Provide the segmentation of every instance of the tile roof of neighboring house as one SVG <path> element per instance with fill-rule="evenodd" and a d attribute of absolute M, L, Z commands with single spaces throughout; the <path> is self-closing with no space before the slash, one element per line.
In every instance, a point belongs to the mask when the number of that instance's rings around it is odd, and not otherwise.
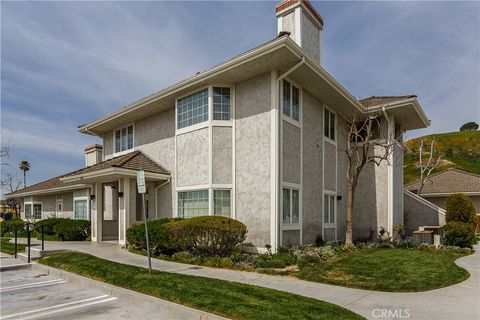
<path fill-rule="evenodd" d="M 411 98 L 415 98 L 418 96 L 414 95 L 404 95 L 402 96 L 373 96 L 368 98 L 360 99 L 360 103 L 364 105 L 365 107 L 369 107 L 379 105 L 396 101 L 398 101 Z"/>
<path fill-rule="evenodd" d="M 432 175 L 430 177 L 422 190 L 422 194 L 449 194 L 471 192 L 480 192 L 480 175 L 475 174 L 460 170 L 451 168 Z M 420 186 L 420 182 L 416 181 L 405 186 L 405 189 L 412 191 L 417 190 Z"/>
<path fill-rule="evenodd" d="M 45 190 L 67 185 L 60 180 L 61 178 L 110 168 L 121 168 L 125 169 L 138 170 L 141 168 L 147 172 L 165 174 L 169 175 L 170 173 L 165 169 L 139 151 L 134 151 L 99 163 L 94 165 L 77 170 L 27 187 L 5 195 L 7 196 L 11 196 L 24 193 Z"/>

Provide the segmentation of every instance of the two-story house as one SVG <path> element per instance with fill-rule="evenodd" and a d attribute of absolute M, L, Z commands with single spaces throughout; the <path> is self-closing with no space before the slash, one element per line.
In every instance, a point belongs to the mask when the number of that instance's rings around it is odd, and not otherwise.
<path fill-rule="evenodd" d="M 272 40 L 170 87 L 152 94 L 113 113 L 79 127 L 80 132 L 102 138 L 103 144 L 85 148 L 86 167 L 26 188 L 9 195 L 22 198 L 22 218 L 38 219 L 57 216 L 90 219 L 92 224 L 92 241 L 115 240 L 124 245 L 126 228 L 143 219 L 141 198 L 136 189 L 135 173 L 143 168 L 148 185 L 147 209 L 150 219 L 220 215 L 240 220 L 248 226 L 248 240 L 260 248 L 269 243 L 274 248 L 285 243 L 301 244 L 312 243 L 319 234 L 328 240 L 342 240 L 345 236 L 346 194 L 346 157 L 340 150 L 345 145 L 344 118 L 376 112 L 382 113 L 380 139 L 396 136 L 407 130 L 427 127 L 429 122 L 415 96 L 355 98 L 321 66 L 322 50 L 321 36 L 325 23 L 309 1 L 287 0 L 277 5 L 278 36 Z M 356 193 L 354 219 L 354 238 L 365 238 L 382 226 L 391 231 L 394 225 L 403 222 L 403 150 L 396 147 L 389 162 L 377 167 L 367 167 L 363 173 Z"/>

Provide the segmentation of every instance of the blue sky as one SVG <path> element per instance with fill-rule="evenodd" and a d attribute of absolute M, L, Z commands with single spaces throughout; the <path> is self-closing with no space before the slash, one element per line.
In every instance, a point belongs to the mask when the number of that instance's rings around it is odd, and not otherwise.
<path fill-rule="evenodd" d="M 97 118 L 116 109 L 269 40 L 276 36 L 275 2 L 1 2 L 1 144 L 14 146 L 7 165 L 1 169 L 17 171 L 18 161 L 27 160 L 32 164 L 27 181 L 31 184 L 84 166 L 83 147 L 100 140 L 76 132 L 77 126 Z M 408 132 L 407 137 L 413 137 L 427 133 L 454 131 L 467 121 L 480 121 L 480 2 L 332 2 L 322 1 L 313 3 L 326 22 L 323 37 L 323 66 L 355 96 L 416 94 L 433 124 L 427 129 Z"/>

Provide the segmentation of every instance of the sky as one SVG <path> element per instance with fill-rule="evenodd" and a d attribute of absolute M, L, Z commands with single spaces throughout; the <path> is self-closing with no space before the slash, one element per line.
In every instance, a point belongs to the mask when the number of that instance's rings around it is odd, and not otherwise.
<path fill-rule="evenodd" d="M 102 142 L 97 138 L 78 133 L 77 127 L 111 112 L 132 102 L 274 38 L 277 26 L 274 10 L 276 2 L 155 2 L 9 2 L 1 1 L 1 143 L 11 147 L 10 156 L 0 168 L 5 172 L 9 170 L 19 174 L 18 163 L 22 160 L 30 161 L 31 168 L 27 175 L 28 185 L 80 168 L 84 165 L 83 148 L 89 144 Z M 325 25 L 322 35 L 322 66 L 357 98 L 382 95 L 416 94 L 432 124 L 429 128 L 407 132 L 407 139 L 431 133 L 456 131 L 464 122 L 480 120 L 480 2 L 378 2 L 314 1 L 313 5 L 324 18 Z"/>

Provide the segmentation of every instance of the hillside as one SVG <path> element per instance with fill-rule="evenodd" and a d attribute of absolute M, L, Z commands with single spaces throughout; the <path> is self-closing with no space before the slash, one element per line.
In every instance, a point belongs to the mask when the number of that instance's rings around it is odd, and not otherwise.
<path fill-rule="evenodd" d="M 454 132 L 430 135 L 413 139 L 406 142 L 405 145 L 407 148 L 404 159 L 404 184 L 412 182 L 419 178 L 419 170 L 416 166 L 418 159 L 418 151 L 421 139 L 429 143 L 434 136 L 436 141 L 435 146 L 440 152 L 445 154 L 438 168 L 433 172 L 438 172 L 453 167 L 473 173 L 480 174 L 480 131 L 464 131 L 462 132 Z M 426 158 L 430 155 L 424 152 L 424 157 Z"/>

